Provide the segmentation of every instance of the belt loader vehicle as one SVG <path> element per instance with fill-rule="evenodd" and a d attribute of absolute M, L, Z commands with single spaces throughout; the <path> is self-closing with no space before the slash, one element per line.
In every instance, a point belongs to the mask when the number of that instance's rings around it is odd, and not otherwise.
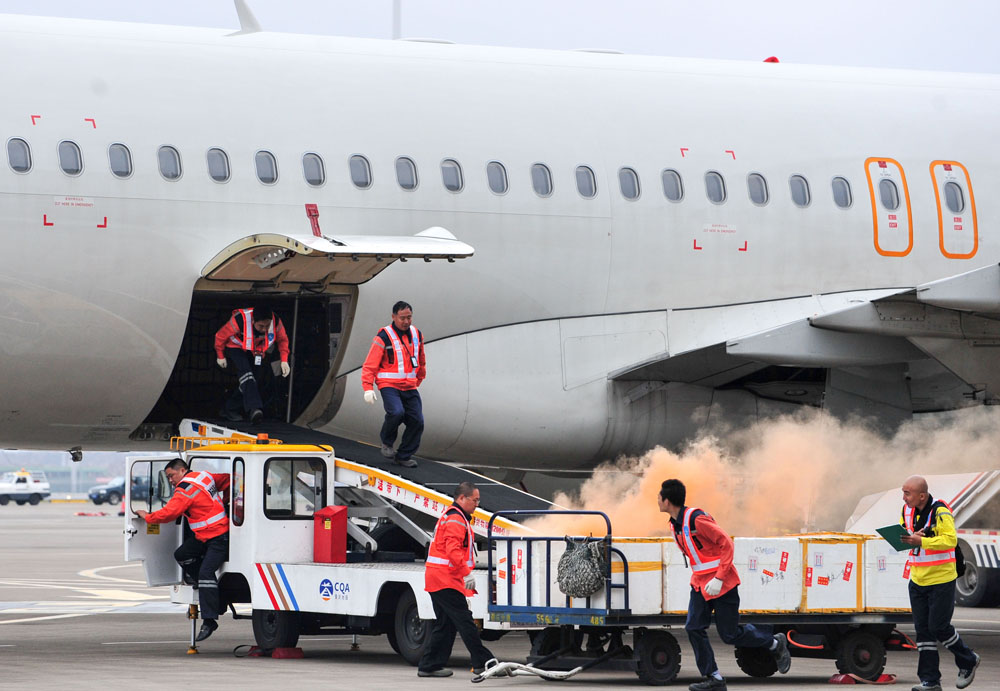
<path fill-rule="evenodd" d="M 231 522 L 229 559 L 220 570 L 220 590 L 225 603 L 250 603 L 256 643 L 266 649 L 294 646 L 302 635 L 333 633 L 387 635 L 395 651 L 415 665 L 427 641 L 433 608 L 423 586 L 423 558 L 436 519 L 451 502 L 452 488 L 464 479 L 478 483 L 483 499 L 472 526 L 482 542 L 474 575 L 478 592 L 469 603 L 488 641 L 513 628 L 528 629 L 532 644 L 528 659 L 536 669 L 577 671 L 597 664 L 634 670 L 648 684 L 664 684 L 674 679 L 680 668 L 680 648 L 671 630 L 684 627 L 689 572 L 672 538 L 630 538 L 607 535 L 593 539 L 607 546 L 605 589 L 588 598 L 568 598 L 557 590 L 556 565 L 564 547 L 563 536 L 543 536 L 526 529 L 519 521 L 554 509 L 548 502 L 482 476 L 447 465 L 421 460 L 417 468 L 403 468 L 383 459 L 377 448 L 286 425 L 265 425 L 255 430 L 268 433 L 257 439 L 247 430 L 185 419 L 181 430 L 195 437 L 183 441 L 180 453 L 193 469 L 231 474 L 231 487 L 226 500 Z M 838 670 L 875 680 L 884 668 L 887 650 L 904 646 L 894 624 L 909 620 L 904 557 L 881 540 L 839 533 L 769 538 L 736 538 L 736 565 L 740 574 L 743 620 L 789 633 L 793 656 L 836 658 Z M 184 537 L 184 523 L 148 526 L 133 513 L 138 509 L 155 510 L 163 506 L 172 492 L 161 469 L 179 453 L 128 458 L 129 488 L 143 488 L 127 498 L 126 559 L 143 561 L 149 585 L 171 585 L 175 603 L 196 604 L 197 592 L 184 585 L 172 552 Z M 751 676 L 768 676 L 777 670 L 771 657 L 754 650 L 736 650 L 738 665 Z M 503 671 L 526 673 L 520 670 L 488 669 L 482 679 Z M 297 442 L 281 444 L 267 434 Z"/>

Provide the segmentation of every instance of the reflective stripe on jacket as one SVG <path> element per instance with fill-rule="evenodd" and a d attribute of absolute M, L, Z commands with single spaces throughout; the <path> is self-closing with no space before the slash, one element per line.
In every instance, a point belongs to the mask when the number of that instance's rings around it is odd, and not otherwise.
<path fill-rule="evenodd" d="M 253 327 L 253 309 L 235 309 L 229 321 L 218 330 L 215 337 L 215 348 L 218 359 L 225 358 L 225 348 L 232 348 L 246 351 L 256 355 L 266 354 L 272 347 L 277 347 L 282 362 L 288 361 L 290 351 L 287 335 L 280 319 L 270 312 L 270 325 L 266 334 L 255 334 Z"/>
<path fill-rule="evenodd" d="M 475 563 L 475 553 L 474 532 L 462 509 L 454 505 L 446 510 L 436 524 L 432 541 L 429 547 L 425 568 L 425 591 L 432 592 L 447 589 L 458 590 L 467 596 L 473 593 L 464 587 L 465 577 L 473 570 Z"/>
<path fill-rule="evenodd" d="M 910 533 L 922 529 L 929 534 L 921 539 L 921 547 L 912 549 L 909 554 L 908 562 L 910 579 L 919 586 L 935 585 L 949 582 L 957 578 L 956 558 L 957 536 L 950 507 L 943 501 L 935 501 L 930 497 L 924 510 L 928 513 L 920 516 L 915 510 L 904 505 L 901 522 Z"/>
<path fill-rule="evenodd" d="M 376 383 L 379 389 L 387 387 L 402 390 L 412 390 L 417 388 L 426 376 L 426 364 L 422 334 L 414 325 L 409 328 L 410 343 L 408 345 L 391 324 L 377 331 L 362 369 L 362 385 L 364 390 L 372 390 Z M 388 346 L 382 338 L 383 332 L 388 340 Z M 415 366 L 412 358 L 416 359 Z"/>
<path fill-rule="evenodd" d="M 675 541 L 687 559 L 692 571 L 690 582 L 693 589 L 699 591 L 706 600 L 713 599 L 704 594 L 703 586 L 716 577 L 724 583 L 718 597 L 738 586 L 740 579 L 733 564 L 734 546 L 732 539 L 721 529 L 711 516 L 699 509 L 685 507 L 679 516 L 681 528 L 679 535 L 673 520 L 671 526 Z"/>
<path fill-rule="evenodd" d="M 167 505 L 158 511 L 147 514 L 145 521 L 150 524 L 171 522 L 183 514 L 187 516 L 189 524 L 197 539 L 203 542 L 227 532 L 229 528 L 229 521 L 219 492 L 229 487 L 229 476 L 225 474 L 214 474 L 203 471 L 189 471 L 180 481 Z"/>

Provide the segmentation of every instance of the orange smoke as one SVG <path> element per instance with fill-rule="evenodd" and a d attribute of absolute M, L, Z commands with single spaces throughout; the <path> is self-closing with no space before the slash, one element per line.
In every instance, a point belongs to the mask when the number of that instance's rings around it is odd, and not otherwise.
<path fill-rule="evenodd" d="M 886 439 L 859 422 L 843 422 L 821 411 L 811 409 L 794 416 L 778 418 L 744 430 L 716 436 L 705 434 L 678 454 L 658 447 L 637 458 L 622 458 L 602 466 L 572 495 L 558 493 L 553 501 L 566 508 L 604 511 L 611 519 L 613 534 L 621 536 L 669 536 L 668 515 L 658 511 L 656 497 L 663 479 L 679 478 L 687 488 L 687 504 L 707 511 L 733 536 L 763 536 L 822 530 L 840 531 L 861 497 L 898 486 L 911 474 L 931 475 L 997 469 L 1000 450 L 1000 412 L 984 406 L 951 415 L 942 415 L 907 423 L 892 438 Z M 528 523 L 542 534 L 602 535 L 607 531 L 602 518 L 553 516 Z"/>

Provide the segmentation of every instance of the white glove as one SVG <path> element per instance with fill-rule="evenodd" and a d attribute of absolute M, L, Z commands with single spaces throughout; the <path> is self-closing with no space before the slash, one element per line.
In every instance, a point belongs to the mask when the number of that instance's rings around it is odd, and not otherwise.
<path fill-rule="evenodd" d="M 703 587 L 704 594 L 710 597 L 715 597 L 721 592 L 723 581 L 717 578 L 714 578 Z"/>
<path fill-rule="evenodd" d="M 227 362 L 226 358 L 217 358 L 216 362 L 220 368 L 225 369 L 227 366 Z"/>
<path fill-rule="evenodd" d="M 364 400 L 368 405 L 373 405 L 377 399 L 377 397 L 374 390 L 366 390 L 364 393 Z"/>
<path fill-rule="evenodd" d="M 281 377 L 288 377 L 290 373 L 290 365 L 286 362 L 280 362 L 281 372 Z"/>
<path fill-rule="evenodd" d="M 475 579 L 470 576 L 465 579 L 464 585 L 466 590 L 476 591 L 475 583 Z"/>

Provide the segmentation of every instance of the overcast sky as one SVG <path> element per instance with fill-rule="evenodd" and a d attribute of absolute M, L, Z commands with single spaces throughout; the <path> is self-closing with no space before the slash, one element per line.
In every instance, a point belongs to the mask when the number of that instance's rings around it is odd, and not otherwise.
<path fill-rule="evenodd" d="M 1000 73 L 1000 46 L 995 35 L 1000 22 L 999 0 L 756 0 L 401 0 L 402 36 L 446 39 L 461 43 L 565 49 L 580 48 L 615 49 L 630 53 L 759 61 L 773 54 L 784 62 Z M 238 27 L 233 0 L 0 0 L 1 12 L 227 28 Z M 247 0 L 265 30 L 379 38 L 392 38 L 393 0 Z"/>

